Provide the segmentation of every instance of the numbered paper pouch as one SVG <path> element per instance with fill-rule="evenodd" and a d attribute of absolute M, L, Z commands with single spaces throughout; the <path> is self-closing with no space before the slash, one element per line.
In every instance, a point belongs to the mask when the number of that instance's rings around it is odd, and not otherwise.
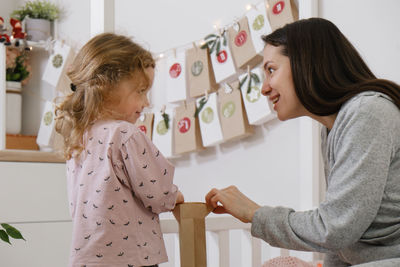
<path fill-rule="evenodd" d="M 209 55 L 207 46 L 203 48 L 197 47 L 195 43 L 193 48 L 186 50 L 186 62 L 188 82 L 189 94 L 190 97 L 193 98 L 203 95 L 206 90 L 209 93 L 216 90 L 218 86 L 215 81 L 215 79 L 211 63 L 210 55 Z"/>
<path fill-rule="evenodd" d="M 250 35 L 249 25 L 248 24 L 247 17 L 243 17 L 243 18 L 233 24 L 228 30 L 230 46 L 236 67 L 241 68 L 247 68 L 247 66 L 254 67 L 262 62 L 262 56 L 257 53 L 252 42 Z"/>
<path fill-rule="evenodd" d="M 173 156 L 172 146 L 173 147 L 172 141 L 173 133 L 172 134 L 173 129 L 171 128 L 172 124 L 173 116 L 173 110 L 167 108 L 164 113 L 161 112 L 156 112 L 154 115 L 153 133 L 152 140 L 155 145 L 161 152 L 165 157 L 169 158 Z M 167 117 L 167 119 L 164 118 Z"/>
<path fill-rule="evenodd" d="M 55 131 L 55 104 L 49 101 L 46 101 L 41 121 L 39 130 L 36 141 L 41 151 L 61 151 L 63 146 L 63 140 L 62 136 Z"/>
<path fill-rule="evenodd" d="M 266 8 L 263 0 L 262 2 L 257 5 L 248 11 L 246 15 L 249 24 L 250 36 L 252 40 L 255 50 L 258 54 L 262 53 L 265 46 L 263 39 L 262 41 L 262 36 L 271 33 L 272 31 L 271 27 L 267 18 L 266 12 Z"/>
<path fill-rule="evenodd" d="M 205 37 L 205 41 L 207 46 L 208 46 L 215 78 L 216 82 L 219 83 L 223 81 L 228 79 L 236 74 L 236 70 L 234 64 L 231 52 L 228 43 L 228 35 L 225 31 L 222 35 L 211 34 Z"/>
<path fill-rule="evenodd" d="M 248 119 L 250 124 L 255 125 L 259 125 L 264 123 L 276 117 L 275 113 L 273 111 L 270 107 L 267 97 L 261 94 L 263 74 L 261 68 L 256 68 L 248 73 L 243 74 L 239 76 L 240 86 L 245 107 Z"/>
<path fill-rule="evenodd" d="M 218 94 L 219 112 L 221 120 L 221 123 L 224 140 L 227 141 L 239 139 L 247 136 L 255 132 L 254 131 L 253 127 L 249 124 L 246 113 L 245 113 L 242 100 L 241 93 L 239 89 L 239 82 L 235 82 L 230 86 L 226 85 L 218 90 Z"/>
<path fill-rule="evenodd" d="M 152 140 L 152 134 L 153 128 L 152 130 L 154 115 L 153 113 L 143 113 L 145 114 L 141 114 L 141 115 L 137 120 L 135 124 L 136 127 L 140 130 L 151 140 Z"/>
<path fill-rule="evenodd" d="M 179 101 L 186 100 L 186 79 L 185 68 L 186 70 L 185 63 L 185 51 L 176 52 L 174 49 L 174 53 L 168 57 L 166 61 L 167 73 L 166 83 L 167 91 L 167 101 L 171 103 Z"/>
<path fill-rule="evenodd" d="M 220 143 L 224 140 L 223 137 L 221 126 L 218 114 L 217 100 L 217 96 L 216 92 L 201 98 L 197 99 L 197 109 L 201 108 L 197 115 L 199 119 L 201 133 L 203 145 L 204 147 L 216 145 Z"/>
<path fill-rule="evenodd" d="M 294 2 L 294 0 L 268 0 L 268 4 L 269 8 L 267 8 L 267 12 L 270 23 L 272 30 L 278 29 L 279 28 L 298 19 L 298 11 L 297 7 Z"/>
<path fill-rule="evenodd" d="M 186 103 L 180 106 L 175 109 L 174 128 L 174 154 L 182 154 L 187 152 L 196 151 L 203 149 L 201 138 L 200 128 L 199 124 L 198 119 L 194 117 L 196 107 L 194 102 Z"/>
<path fill-rule="evenodd" d="M 42 80 L 54 87 L 57 91 L 63 93 L 61 94 L 67 95 L 71 93 L 70 86 L 70 81 L 66 74 L 67 67 L 72 61 L 74 57 L 74 53 L 72 49 L 67 45 L 60 41 L 56 41 L 53 48 L 42 77 Z"/>

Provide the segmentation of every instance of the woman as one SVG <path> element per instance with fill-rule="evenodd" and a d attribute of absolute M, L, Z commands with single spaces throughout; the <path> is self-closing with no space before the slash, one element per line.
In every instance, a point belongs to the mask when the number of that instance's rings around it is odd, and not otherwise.
<path fill-rule="evenodd" d="M 309 116 L 322 124 L 322 152 L 324 160 L 327 187 L 326 198 L 317 209 L 303 212 L 297 212 L 290 208 L 261 206 L 249 199 L 233 186 L 221 190 L 213 189 L 206 195 L 206 202 L 215 208 L 214 213 L 228 213 L 245 222 L 251 222 L 252 235 L 263 239 L 273 246 L 290 249 L 325 253 L 324 267 L 335 266 L 346 266 L 400 257 L 400 87 L 393 82 L 376 78 L 352 45 L 333 23 L 318 17 L 291 23 L 262 38 L 266 43 L 263 66 L 266 76 L 262 90 L 272 103 L 281 121 L 304 116 Z M 393 263 L 397 260 L 388 260 Z"/>

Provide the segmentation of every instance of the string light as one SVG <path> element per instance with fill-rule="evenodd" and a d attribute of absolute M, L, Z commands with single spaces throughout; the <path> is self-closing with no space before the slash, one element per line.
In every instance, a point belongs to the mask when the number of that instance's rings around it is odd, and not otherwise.
<path fill-rule="evenodd" d="M 246 6 L 246 10 L 248 11 L 253 7 L 251 6 L 253 5 L 249 4 L 247 5 Z"/>

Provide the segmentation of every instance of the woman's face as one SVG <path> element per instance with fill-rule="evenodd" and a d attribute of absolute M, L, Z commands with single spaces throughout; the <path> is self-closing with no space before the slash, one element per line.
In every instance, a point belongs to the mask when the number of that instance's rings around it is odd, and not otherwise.
<path fill-rule="evenodd" d="M 264 50 L 263 57 L 264 55 L 263 66 L 266 77 L 263 84 L 262 90 L 262 94 L 268 97 L 272 103 L 274 109 L 277 113 L 279 120 L 283 121 L 302 116 L 308 115 L 308 112 L 300 102 L 295 92 L 289 58 L 281 54 L 282 47 L 278 47 L 267 44 Z"/>

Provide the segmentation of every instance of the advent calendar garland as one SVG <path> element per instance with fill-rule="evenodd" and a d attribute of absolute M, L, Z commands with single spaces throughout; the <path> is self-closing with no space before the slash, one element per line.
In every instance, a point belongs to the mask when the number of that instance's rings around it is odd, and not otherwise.
<path fill-rule="evenodd" d="M 153 127 L 158 127 L 163 116 L 163 131 L 157 131 L 153 137 L 153 141 L 164 155 L 168 157 L 200 149 L 204 147 L 211 146 L 230 140 L 236 140 L 253 133 L 252 125 L 260 125 L 276 117 L 275 113 L 270 109 L 267 99 L 261 93 L 263 71 L 258 67 L 262 60 L 261 54 L 264 46 L 261 36 L 269 33 L 273 30 L 297 19 L 297 11 L 292 0 L 266 0 L 255 5 L 247 14 L 230 25 L 204 37 L 203 44 L 199 47 L 193 41 L 193 47 L 183 49 L 179 53 L 175 47 L 173 55 L 166 58 L 165 81 L 158 81 L 159 89 L 167 91 L 167 102 L 174 104 L 175 108 L 170 110 L 168 114 L 156 115 Z M 168 128 L 172 120 L 172 127 Z"/>

